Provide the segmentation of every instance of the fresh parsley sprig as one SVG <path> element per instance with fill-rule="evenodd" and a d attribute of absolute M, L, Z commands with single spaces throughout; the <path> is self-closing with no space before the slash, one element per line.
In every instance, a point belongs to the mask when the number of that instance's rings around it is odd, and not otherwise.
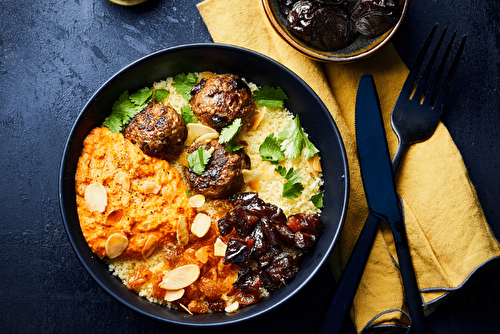
<path fill-rule="evenodd" d="M 193 73 L 188 73 L 186 74 L 182 73 L 174 77 L 173 84 L 174 88 L 175 87 L 177 92 L 183 96 L 183 98 L 189 101 L 191 98 L 191 91 L 198 79 L 196 75 Z"/>
<path fill-rule="evenodd" d="M 108 127 L 112 132 L 117 133 L 122 131 L 127 123 L 138 113 L 146 107 L 152 95 L 152 89 L 145 88 L 131 95 L 126 91 L 122 93 L 117 101 L 113 104 L 110 116 L 103 122 L 103 126 Z"/>
<path fill-rule="evenodd" d="M 287 180 L 283 186 L 282 197 L 286 198 L 291 199 L 297 198 L 299 194 L 301 194 L 304 189 L 303 185 L 300 182 L 302 178 L 299 174 L 299 172 L 293 168 L 293 167 L 287 170 L 286 167 L 278 166 L 275 170 L 283 177 Z"/>
<path fill-rule="evenodd" d="M 206 164 L 208 163 L 212 153 L 204 148 L 203 146 L 199 146 L 193 153 L 187 154 L 186 159 L 188 163 L 189 168 L 193 170 L 196 174 L 201 175 L 205 170 Z"/>
<path fill-rule="evenodd" d="M 271 108 L 282 108 L 284 104 L 284 100 L 288 99 L 288 97 L 280 87 L 275 88 L 271 87 L 262 87 L 254 92 L 254 99 L 257 103 L 257 104 L 261 106 L 265 106 Z"/>
<path fill-rule="evenodd" d="M 235 141 L 235 139 L 238 132 L 242 125 L 242 121 L 240 118 L 236 118 L 232 124 L 222 129 L 219 136 L 218 142 L 221 144 L 225 144 L 225 147 L 229 154 L 240 149 L 244 147 Z"/>

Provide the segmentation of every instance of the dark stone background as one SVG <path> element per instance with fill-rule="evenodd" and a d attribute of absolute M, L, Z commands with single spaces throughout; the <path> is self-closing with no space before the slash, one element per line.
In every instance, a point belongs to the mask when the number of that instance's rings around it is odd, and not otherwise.
<path fill-rule="evenodd" d="M 0 169 L 2 175 L 0 183 L 0 236 L 2 272 L 0 276 L 0 332 L 5 333 L 192 333 L 200 331 L 161 323 L 135 313 L 114 300 L 95 283 L 80 264 L 67 239 L 59 211 L 57 182 L 59 166 L 65 140 L 78 113 L 85 103 L 107 78 L 134 60 L 159 49 L 180 44 L 212 41 L 195 5 L 200 0 L 150 0 L 147 5 L 130 8 L 118 6 L 104 0 L 30 1 L 2 0 L 0 14 Z M 500 2 L 492 0 L 478 2 L 445 0 L 412 0 L 405 22 L 394 38 L 394 44 L 407 64 L 411 64 L 430 29 L 437 22 L 468 36 L 466 49 L 448 101 L 443 119 L 462 154 L 490 225 L 496 236 L 500 236 L 500 206 L 496 203 L 500 195 L 500 129 L 500 48 L 499 20 Z M 430 333 L 496 333 L 500 324 L 499 265 L 491 265 L 479 271 L 463 289 L 428 317 Z M 333 291 L 329 271 L 326 267 L 310 285 L 284 305 L 267 315 L 239 326 L 202 330 L 206 333 L 314 333 Z M 352 332 L 347 326 L 345 333 Z"/>

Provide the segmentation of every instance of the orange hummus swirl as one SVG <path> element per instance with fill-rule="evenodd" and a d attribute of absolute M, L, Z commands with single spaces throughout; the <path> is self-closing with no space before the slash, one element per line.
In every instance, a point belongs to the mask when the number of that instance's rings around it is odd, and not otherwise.
<path fill-rule="evenodd" d="M 84 141 L 84 146 L 79 160 L 75 178 L 76 182 L 77 206 L 80 223 L 83 234 L 92 251 L 101 258 L 107 257 L 117 257 L 127 259 L 149 257 L 155 249 L 175 240 L 178 220 L 185 218 L 190 226 L 196 213 L 194 208 L 189 206 L 189 198 L 186 193 L 187 188 L 179 172 L 166 161 L 145 155 L 141 150 L 125 139 L 121 133 L 112 133 L 108 128 L 100 127 L 92 130 Z M 111 256 L 112 241 L 116 240 L 128 240 L 117 253 Z M 91 188 L 97 188 L 105 190 L 104 198 L 95 195 Z M 97 201 L 100 206 L 93 205 Z"/>

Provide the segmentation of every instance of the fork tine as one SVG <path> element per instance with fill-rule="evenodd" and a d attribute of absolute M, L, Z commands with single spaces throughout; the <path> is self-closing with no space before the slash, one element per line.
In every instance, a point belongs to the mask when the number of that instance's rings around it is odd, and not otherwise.
<path fill-rule="evenodd" d="M 433 82 L 429 90 L 426 94 L 425 101 L 424 99 L 423 105 L 430 107 L 433 100 L 435 96 L 435 92 L 437 88 L 442 72 L 446 63 L 447 59 L 452 47 L 454 40 L 456 36 L 456 32 L 455 30 L 449 42 L 441 61 L 437 71 L 436 72 Z"/>
<path fill-rule="evenodd" d="M 412 67 L 402 88 L 400 95 L 404 95 L 405 98 L 409 98 L 412 91 L 413 85 L 417 77 L 419 71 L 432 40 L 434 34 L 437 28 L 437 23 L 431 31 L 424 45 L 420 51 Z"/>
<path fill-rule="evenodd" d="M 415 91 L 413 95 L 412 100 L 420 100 L 423 92 L 426 92 L 428 85 L 426 85 L 428 78 L 438 54 L 445 35 L 448 27 L 445 27 L 442 33 L 428 62 L 426 66 L 423 74 L 419 81 Z M 437 73 L 434 80 L 439 80 L 440 73 Z"/>
<path fill-rule="evenodd" d="M 440 112 L 441 111 L 451 86 L 452 81 L 460 60 L 461 55 L 465 46 L 466 36 L 464 35 L 461 40 L 459 47 L 456 53 L 445 80 L 443 84 L 443 87 L 434 104 L 433 109 L 439 108 Z"/>

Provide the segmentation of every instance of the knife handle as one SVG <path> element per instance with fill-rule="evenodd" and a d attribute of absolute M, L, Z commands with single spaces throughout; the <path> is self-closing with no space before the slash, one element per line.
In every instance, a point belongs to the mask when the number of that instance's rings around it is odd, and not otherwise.
<path fill-rule="evenodd" d="M 415 273 L 407 240 L 406 233 L 403 221 L 399 221 L 393 225 L 399 227 L 398 230 L 399 237 L 395 235 L 395 242 L 398 260 L 408 307 L 412 323 L 411 332 L 415 334 L 422 334 L 426 333 L 421 296 L 418 287 Z"/>
<path fill-rule="evenodd" d="M 330 304 L 318 333 L 321 334 L 333 334 L 340 333 L 345 319 L 353 301 L 359 283 L 369 256 L 378 228 L 379 218 L 370 213 L 360 234 L 338 284 L 333 298 Z"/>

